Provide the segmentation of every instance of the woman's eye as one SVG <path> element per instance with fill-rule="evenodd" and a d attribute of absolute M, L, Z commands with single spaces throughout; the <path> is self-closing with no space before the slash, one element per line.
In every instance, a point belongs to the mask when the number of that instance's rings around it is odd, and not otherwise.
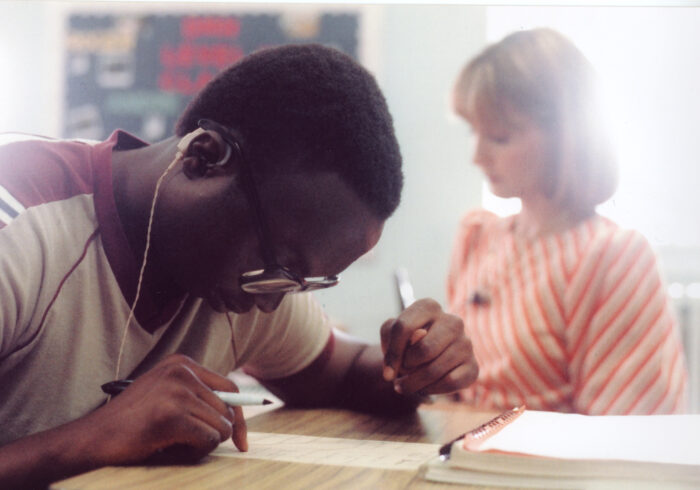
<path fill-rule="evenodd" d="M 504 144 L 508 143 L 509 139 L 509 135 L 492 135 L 488 137 L 491 141 L 492 141 L 498 144 Z"/>

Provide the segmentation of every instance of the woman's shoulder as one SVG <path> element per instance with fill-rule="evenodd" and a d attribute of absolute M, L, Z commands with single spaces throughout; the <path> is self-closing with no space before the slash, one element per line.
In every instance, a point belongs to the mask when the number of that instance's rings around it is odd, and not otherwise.
<path fill-rule="evenodd" d="M 508 218 L 502 218 L 491 212 L 483 209 L 475 209 L 466 212 L 460 221 L 455 238 L 454 247 L 461 255 L 468 251 L 472 252 L 477 249 L 483 244 L 497 238 L 500 230 L 507 229 L 507 222 Z"/>
<path fill-rule="evenodd" d="M 475 244 L 485 233 L 490 233 L 499 226 L 504 223 L 507 218 L 501 218 L 492 212 L 482 209 L 473 209 L 465 213 L 462 217 L 459 224 L 457 234 L 457 242 L 463 245 Z"/>
<path fill-rule="evenodd" d="M 626 250 L 641 249 L 651 250 L 651 245 L 645 236 L 636 229 L 624 227 L 604 216 L 596 215 L 588 221 L 587 225 L 590 239 L 588 248 L 592 251 L 598 250 L 614 254 L 622 252 Z"/>
<path fill-rule="evenodd" d="M 462 217 L 460 221 L 460 228 L 466 229 L 481 228 L 488 228 L 503 222 L 509 218 L 498 217 L 495 213 L 484 209 L 473 209 L 466 212 Z"/>

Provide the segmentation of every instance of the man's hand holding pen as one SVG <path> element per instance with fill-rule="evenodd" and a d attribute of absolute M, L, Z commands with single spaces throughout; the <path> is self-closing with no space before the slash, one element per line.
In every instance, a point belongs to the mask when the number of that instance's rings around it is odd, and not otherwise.
<path fill-rule="evenodd" d="M 247 430 L 241 407 L 227 405 L 211 390 L 239 391 L 232 381 L 199 365 L 186 356 L 176 354 L 165 358 L 152 369 L 138 378 L 118 396 L 82 420 L 98 430 L 89 431 L 96 440 L 92 442 L 95 457 L 104 460 L 104 464 L 123 464 L 141 461 L 163 451 L 176 449 L 178 460 L 197 461 L 217 447 L 219 443 L 231 437 L 238 450 L 247 451 Z"/>
<path fill-rule="evenodd" d="M 459 317 L 444 312 L 436 301 L 429 299 L 422 299 L 409 306 L 395 319 L 389 319 L 381 326 L 381 339 L 384 356 L 384 380 L 393 381 L 396 391 L 406 395 L 416 393 L 423 395 L 449 393 L 467 387 L 476 380 L 478 373 L 478 366 L 474 357 L 471 341 L 465 335 L 463 322 Z"/>

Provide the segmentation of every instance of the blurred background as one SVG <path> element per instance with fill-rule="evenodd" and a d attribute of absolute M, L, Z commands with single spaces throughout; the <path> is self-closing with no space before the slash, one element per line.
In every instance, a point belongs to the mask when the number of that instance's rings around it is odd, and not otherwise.
<path fill-rule="evenodd" d="M 399 303 L 393 277 L 397 267 L 406 267 L 417 297 L 433 297 L 444 305 L 446 272 L 456 224 L 465 210 L 483 205 L 503 215 L 515 212 L 519 203 L 495 198 L 484 187 L 483 179 L 472 163 L 469 129 L 449 111 L 450 86 L 463 63 L 487 44 L 515 30 L 543 26 L 553 27 L 573 39 L 598 69 L 611 125 L 615 129 L 621 165 L 621 184 L 616 196 L 599 208 L 601 213 L 644 233 L 660 255 L 664 273 L 682 323 L 685 345 L 694 381 L 691 395 L 696 411 L 700 405 L 700 336 L 700 164 L 700 55 L 700 9 L 687 2 L 673 7 L 527 6 L 289 3 L 57 1 L 0 1 L 0 132 L 16 131 L 60 137 L 105 138 L 115 127 L 128 130 L 151 142 L 171 135 L 174 120 L 192 95 L 219 70 L 259 47 L 285 43 L 320 42 L 342 49 L 373 71 L 389 103 L 405 162 L 405 189 L 398 213 L 387 222 L 380 244 L 344 272 L 342 286 L 315 295 L 335 321 L 362 338 L 377 342 L 380 323 L 398 313 Z"/>

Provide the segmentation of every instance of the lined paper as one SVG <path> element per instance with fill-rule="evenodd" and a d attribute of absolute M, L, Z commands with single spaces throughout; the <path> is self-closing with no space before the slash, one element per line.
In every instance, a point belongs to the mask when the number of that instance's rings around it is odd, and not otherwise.
<path fill-rule="evenodd" d="M 380 469 L 416 471 L 419 466 L 437 455 L 439 446 L 435 444 L 347 439 L 271 433 L 248 432 L 249 451 L 245 453 L 239 452 L 230 440 L 221 444 L 212 454 L 218 456 L 258 459 L 310 464 L 361 467 Z"/>

